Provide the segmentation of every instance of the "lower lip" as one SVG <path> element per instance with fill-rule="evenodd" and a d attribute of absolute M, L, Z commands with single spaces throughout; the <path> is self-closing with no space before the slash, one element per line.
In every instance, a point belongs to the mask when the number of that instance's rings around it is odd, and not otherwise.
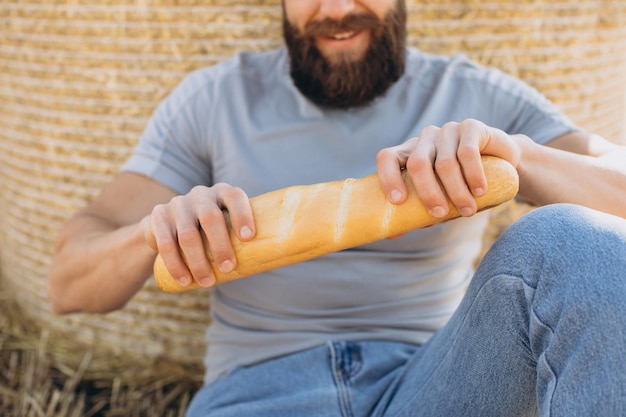
<path fill-rule="evenodd" d="M 359 48 L 360 44 L 366 44 L 369 37 L 369 31 L 366 30 L 357 32 L 348 38 L 344 39 L 337 39 L 325 37 L 320 37 L 316 38 L 316 43 L 319 49 L 324 52 L 343 51 Z"/>

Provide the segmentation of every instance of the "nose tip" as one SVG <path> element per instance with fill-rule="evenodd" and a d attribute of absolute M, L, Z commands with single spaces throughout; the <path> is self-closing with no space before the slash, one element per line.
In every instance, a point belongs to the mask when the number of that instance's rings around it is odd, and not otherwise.
<path fill-rule="evenodd" d="M 339 20 L 354 10 L 355 5 L 353 0 L 323 0 L 320 6 L 320 14 L 322 18 L 329 18 Z"/>

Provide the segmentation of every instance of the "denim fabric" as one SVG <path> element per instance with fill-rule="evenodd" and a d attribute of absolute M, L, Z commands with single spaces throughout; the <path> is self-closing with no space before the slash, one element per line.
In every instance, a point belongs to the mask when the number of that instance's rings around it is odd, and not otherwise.
<path fill-rule="evenodd" d="M 289 417 L 442 416 L 626 416 L 626 220 L 571 205 L 554 205 L 535 210 L 511 226 L 492 247 L 477 270 L 461 305 L 448 323 L 422 347 L 390 341 L 329 341 L 326 345 L 241 369 L 202 388 L 188 409 L 188 417 L 219 416 Z"/>

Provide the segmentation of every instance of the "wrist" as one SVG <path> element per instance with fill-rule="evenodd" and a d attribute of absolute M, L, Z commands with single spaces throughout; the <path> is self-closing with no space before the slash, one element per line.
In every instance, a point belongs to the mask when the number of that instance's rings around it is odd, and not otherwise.
<path fill-rule="evenodd" d="M 520 174 L 524 170 L 529 161 L 534 157 L 532 156 L 536 151 L 538 145 L 532 139 L 525 135 L 518 134 L 516 135 L 512 135 L 513 140 L 517 147 L 517 158 L 516 163 L 513 164 Z"/>
<path fill-rule="evenodd" d="M 140 220 L 137 226 L 134 238 L 135 240 L 144 246 L 146 246 L 150 253 L 152 253 L 156 257 L 158 250 L 156 240 L 150 222 L 151 216 L 147 215 Z"/>

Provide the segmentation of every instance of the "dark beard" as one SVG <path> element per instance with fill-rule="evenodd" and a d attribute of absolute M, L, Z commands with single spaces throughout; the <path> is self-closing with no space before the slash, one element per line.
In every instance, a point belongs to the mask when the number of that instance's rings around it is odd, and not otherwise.
<path fill-rule="evenodd" d="M 283 12 L 283 29 L 285 40 L 290 56 L 290 73 L 294 83 L 301 93 L 317 105 L 337 109 L 364 107 L 383 94 L 403 75 L 405 66 L 406 10 L 404 0 L 399 0 L 396 6 L 382 21 L 371 15 L 349 15 L 340 21 L 336 21 L 328 19 L 307 25 L 304 35 L 290 23 Z M 335 63 L 329 62 L 321 53 L 312 39 L 315 34 L 364 30 L 371 29 L 370 45 L 362 58 L 354 61 L 346 59 Z"/>

